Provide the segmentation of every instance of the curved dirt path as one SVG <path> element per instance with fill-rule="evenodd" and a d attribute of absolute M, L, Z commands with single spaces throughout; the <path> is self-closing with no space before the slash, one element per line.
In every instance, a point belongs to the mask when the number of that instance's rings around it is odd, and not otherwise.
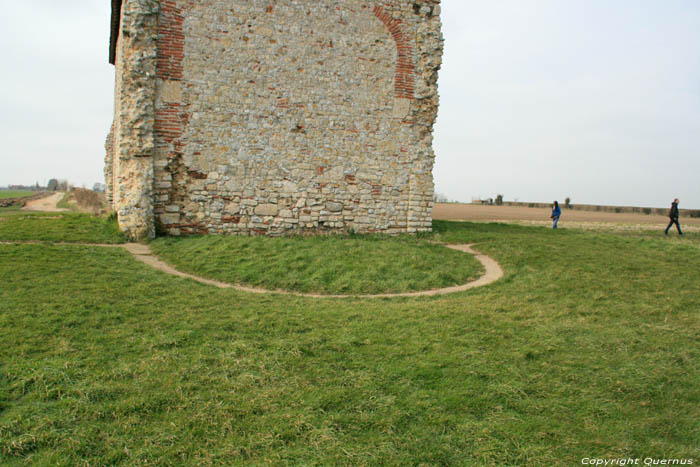
<path fill-rule="evenodd" d="M 273 293 L 278 294 L 314 298 L 384 298 L 407 297 L 418 297 L 444 295 L 464 291 L 489 284 L 503 277 L 503 270 L 495 260 L 472 249 L 472 244 L 450 245 L 444 245 L 448 248 L 471 254 L 484 266 L 485 272 L 480 278 L 461 285 L 415 292 L 383 294 L 368 294 L 364 295 L 354 294 L 325 294 L 305 293 L 276 289 L 274 290 L 221 282 L 182 272 L 174 268 L 154 255 L 150 248 L 146 245 L 134 243 L 120 245 L 129 252 L 138 260 L 158 270 L 177 276 L 191 279 L 204 284 L 222 288 L 229 288 L 250 293 L 263 294 Z"/>
<path fill-rule="evenodd" d="M 68 211 L 67 209 L 57 208 L 57 203 L 60 202 L 64 195 L 64 192 L 57 192 L 51 195 L 37 200 L 29 201 L 26 204 L 21 210 L 33 211 L 56 212 L 61 212 Z"/>
<path fill-rule="evenodd" d="M 277 289 L 267 289 L 228 283 L 205 278 L 177 270 L 154 255 L 152 251 L 148 245 L 135 243 L 117 244 L 64 243 L 52 243 L 56 245 L 88 246 L 92 247 L 121 248 L 132 254 L 135 259 L 157 270 L 176 276 L 193 280 L 200 283 L 223 289 L 232 289 L 245 292 L 259 294 L 275 294 L 313 298 L 384 298 L 437 296 L 460 292 L 490 284 L 505 276 L 502 268 L 495 260 L 472 249 L 473 244 L 444 245 L 445 247 L 473 255 L 485 267 L 485 272 L 480 278 L 461 285 L 415 292 L 380 294 L 324 294 L 306 293 Z M 0 241 L 0 245 L 25 244 L 42 244 L 45 242 L 35 241 Z"/>

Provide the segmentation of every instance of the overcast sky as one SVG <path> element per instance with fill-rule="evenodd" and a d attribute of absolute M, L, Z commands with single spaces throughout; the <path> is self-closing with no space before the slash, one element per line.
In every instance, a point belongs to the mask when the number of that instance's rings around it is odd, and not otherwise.
<path fill-rule="evenodd" d="M 434 172 L 437 191 L 460 201 L 503 194 L 507 200 L 546 201 L 571 197 L 572 202 L 622 205 L 667 206 L 673 197 L 681 197 L 681 207 L 700 209 L 700 0 L 442 0 L 445 52 L 440 78 L 441 105 L 435 131 L 436 162 Z M 44 183 L 51 177 L 65 178 L 78 185 L 103 181 L 104 140 L 112 120 L 114 69 L 107 62 L 110 8 L 108 0 L 0 0 L 0 58 L 3 68 L 0 79 L 0 185 Z"/>

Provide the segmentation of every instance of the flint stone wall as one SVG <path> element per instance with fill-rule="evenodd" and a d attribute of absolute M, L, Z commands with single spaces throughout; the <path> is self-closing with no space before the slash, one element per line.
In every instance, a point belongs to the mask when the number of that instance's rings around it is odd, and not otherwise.
<path fill-rule="evenodd" d="M 442 54 L 439 1 L 281 0 L 276 1 L 210 0 L 185 1 L 124 0 L 121 5 L 119 35 L 114 52 L 117 75 L 114 136 L 106 161 L 114 181 L 111 195 L 122 227 L 134 237 L 153 235 L 155 230 L 173 235 L 204 233 L 279 234 L 319 230 L 398 233 L 430 230 L 433 188 L 432 129 L 438 107 L 437 76 Z"/>

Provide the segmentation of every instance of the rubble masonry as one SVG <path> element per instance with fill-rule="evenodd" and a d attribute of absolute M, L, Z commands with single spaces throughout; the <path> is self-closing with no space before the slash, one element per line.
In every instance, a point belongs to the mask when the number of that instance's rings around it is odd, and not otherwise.
<path fill-rule="evenodd" d="M 439 1 L 281 0 L 114 0 L 113 9 L 119 16 L 112 52 L 116 68 L 114 126 L 107 144 L 106 183 L 121 226 L 133 238 L 153 236 L 156 231 L 173 235 L 200 233 L 280 234 L 325 231 L 384 232 L 391 233 L 428 231 L 431 227 L 433 184 L 432 129 L 438 108 L 437 73 L 443 57 Z"/>

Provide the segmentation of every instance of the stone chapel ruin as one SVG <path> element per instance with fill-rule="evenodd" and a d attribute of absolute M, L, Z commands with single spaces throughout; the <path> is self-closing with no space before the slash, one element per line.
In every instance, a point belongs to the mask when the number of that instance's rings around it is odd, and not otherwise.
<path fill-rule="evenodd" d="M 110 61 L 116 68 L 114 121 L 106 143 L 105 174 L 108 200 L 117 213 L 120 227 L 133 239 L 163 234 L 228 233 L 276 235 L 311 231 L 414 232 L 431 230 L 433 179 L 432 131 L 438 108 L 437 75 L 443 58 L 439 0 L 112 0 Z"/>

